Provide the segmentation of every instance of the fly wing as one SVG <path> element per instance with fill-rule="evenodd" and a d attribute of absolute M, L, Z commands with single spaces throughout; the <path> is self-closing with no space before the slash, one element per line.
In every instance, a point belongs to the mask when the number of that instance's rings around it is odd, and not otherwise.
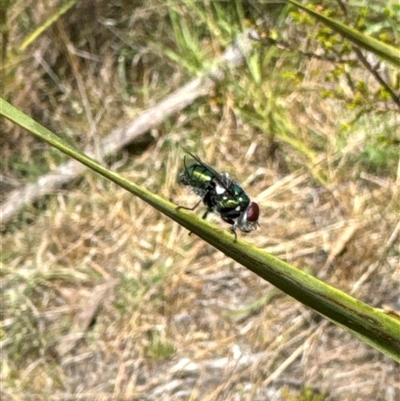
<path fill-rule="evenodd" d="M 230 185 L 229 184 L 230 179 L 229 179 L 224 175 L 219 173 L 214 169 L 210 166 L 202 161 L 199 157 L 193 154 L 184 148 L 183 148 L 186 153 L 187 153 L 195 160 L 201 165 L 213 174 L 214 178 L 213 178 L 216 183 L 220 186 L 224 188 L 231 196 L 234 196 L 234 192 L 232 190 Z"/>

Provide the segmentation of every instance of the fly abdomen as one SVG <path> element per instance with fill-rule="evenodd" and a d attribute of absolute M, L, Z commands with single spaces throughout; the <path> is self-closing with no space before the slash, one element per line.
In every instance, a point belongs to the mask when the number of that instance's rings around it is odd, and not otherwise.
<path fill-rule="evenodd" d="M 198 164 L 194 164 L 187 167 L 185 165 L 185 170 L 179 177 L 179 181 L 184 185 L 190 186 L 194 189 L 199 189 L 204 191 L 208 189 L 212 184 L 215 188 L 215 184 L 212 181 L 213 177 L 211 173 L 203 166 Z"/>

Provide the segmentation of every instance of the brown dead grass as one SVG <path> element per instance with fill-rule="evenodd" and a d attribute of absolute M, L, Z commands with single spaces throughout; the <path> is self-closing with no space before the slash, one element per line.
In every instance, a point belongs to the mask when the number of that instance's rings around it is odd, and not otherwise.
<path fill-rule="evenodd" d="M 30 209 L 24 212 L 32 221 L 27 225 L 23 218 L 3 234 L 2 399 L 19 400 L 324 400 L 396 400 L 400 398 L 399 365 L 266 283 L 123 190 L 88 172 L 80 181 L 46 199 L 42 210 Z M 261 228 L 244 239 L 324 279 L 331 284 L 376 307 L 399 309 L 398 286 L 400 276 L 399 239 L 399 173 L 381 174 L 362 170 L 355 160 L 367 142 L 368 121 L 353 130 L 345 148 L 339 149 L 337 141 L 339 123 L 353 116 L 337 102 L 322 99 L 318 90 L 303 92 L 312 85 L 323 85 L 324 65 L 309 64 L 303 83 L 280 101 L 288 111 L 287 115 L 308 147 L 312 131 L 324 139 L 326 146 L 318 151 L 319 166 L 315 166 L 302 154 L 279 140 L 275 153 L 266 148 L 264 135 L 239 117 L 229 91 L 223 102 L 206 100 L 151 133 L 155 139 L 151 146 L 133 145 L 114 159 L 124 176 L 181 205 L 191 205 L 197 198 L 176 184 L 176 177 L 182 167 L 181 143 L 219 170 L 230 172 L 262 206 Z M 96 140 L 158 100 L 185 79 L 182 71 L 155 51 L 145 39 L 163 40 L 166 8 L 153 0 L 154 8 L 140 3 L 95 1 L 79 4 L 31 47 L 11 70 L 14 82 L 6 85 L 6 95 L 17 106 L 56 132 L 61 132 L 81 146 Z M 32 167 L 20 168 L 19 164 L 37 164 L 40 171 L 55 165 L 57 159 L 28 135 L 8 126 L 3 155 L 4 174 L 12 182 L 29 182 Z M 21 22 L 21 13 L 29 22 L 25 34 L 44 20 L 55 4 L 39 3 L 28 17 L 29 1 L 11 8 L 9 23 Z M 130 48 L 138 52 L 136 64 L 127 66 L 131 88 L 123 87 L 118 56 Z M 115 18 L 117 29 L 108 28 L 93 17 L 92 7 L 104 18 Z M 10 48 L 16 48 L 24 36 L 22 29 L 10 29 Z M 41 59 L 46 60 L 62 82 L 50 83 Z M 71 43 L 86 54 L 69 54 L 65 51 Z M 313 398 L 305 398 L 305 386 L 313 389 Z M 91 111 L 85 110 L 85 95 Z M 217 218 L 212 218 L 217 226 L 223 223 Z"/>

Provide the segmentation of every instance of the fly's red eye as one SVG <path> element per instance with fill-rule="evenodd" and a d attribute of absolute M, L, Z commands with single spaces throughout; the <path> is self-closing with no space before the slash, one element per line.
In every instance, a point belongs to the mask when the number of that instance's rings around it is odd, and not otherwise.
<path fill-rule="evenodd" d="M 257 203 L 253 202 L 251 202 L 248 208 L 247 213 L 247 221 L 252 222 L 257 222 L 259 217 L 259 207 Z"/>

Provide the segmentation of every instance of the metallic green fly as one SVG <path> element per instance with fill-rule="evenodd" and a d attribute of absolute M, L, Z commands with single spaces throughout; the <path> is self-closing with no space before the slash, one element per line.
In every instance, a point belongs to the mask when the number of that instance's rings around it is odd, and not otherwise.
<path fill-rule="evenodd" d="M 206 218 L 209 212 L 213 212 L 219 214 L 223 220 L 231 225 L 230 230 L 237 240 L 236 228 L 238 228 L 243 232 L 249 232 L 254 230 L 258 227 L 259 207 L 257 203 L 252 202 L 241 186 L 231 179 L 227 173 L 219 173 L 209 165 L 203 162 L 200 158 L 185 150 L 196 162 L 188 166 L 186 164 L 186 156 L 184 159 L 184 170 L 179 177 L 179 182 L 184 185 L 190 186 L 196 194 L 202 198 L 191 208 L 179 206 L 181 208 L 189 210 L 193 210 L 202 202 L 207 208 L 202 218 Z"/>

